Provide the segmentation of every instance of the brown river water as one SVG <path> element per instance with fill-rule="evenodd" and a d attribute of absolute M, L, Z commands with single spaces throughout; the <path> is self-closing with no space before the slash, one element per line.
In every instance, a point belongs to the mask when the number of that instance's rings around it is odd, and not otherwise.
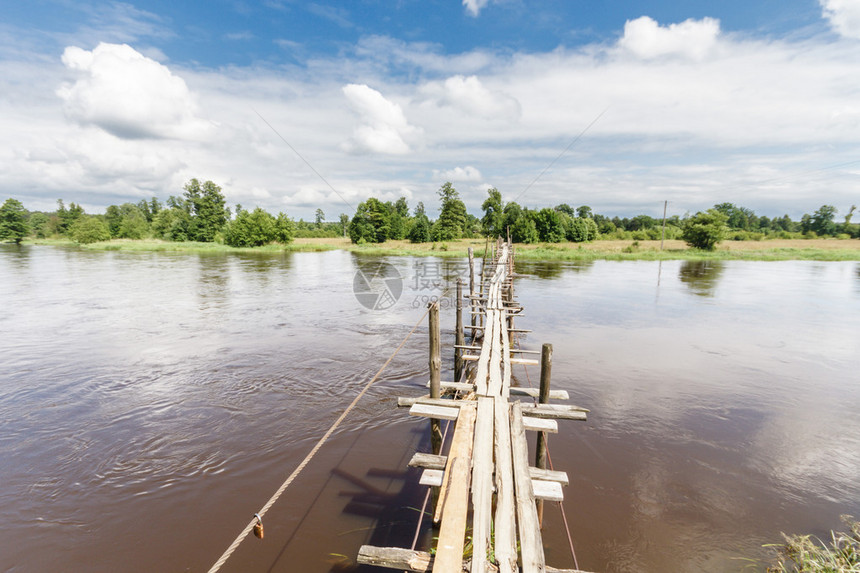
<path fill-rule="evenodd" d="M 429 296 L 452 302 L 444 282 L 464 273 L 465 261 L 399 257 L 375 259 L 342 252 L 244 255 L 93 252 L 57 247 L 0 245 L 0 571 L 206 571 L 394 350 L 421 316 Z M 860 515 L 860 262 L 668 262 L 520 263 L 515 288 L 526 313 L 516 326 L 534 330 L 519 341 L 527 349 L 554 344 L 553 387 L 570 391 L 571 402 L 591 409 L 588 422 L 563 422 L 549 441 L 553 466 L 570 474 L 564 504 L 580 568 L 593 571 L 742 571 L 758 559 L 760 571 L 781 531 L 826 534 L 844 513 Z M 428 423 L 396 408 L 396 396 L 422 394 L 427 377 L 427 331 L 424 323 L 354 411 L 265 517 L 265 539 L 247 538 L 221 571 L 318 573 L 355 570 L 353 560 L 362 543 L 410 547 L 425 490 L 405 464 L 416 450 L 427 450 Z M 399 300 L 388 309 L 368 310 L 354 297 L 355 271 L 382 260 L 396 268 L 403 280 Z M 549 503 L 543 530 L 548 564 L 573 567 L 560 511 Z M 444 368 L 451 368 L 453 309 L 442 310 Z M 515 371 L 517 384 L 535 384 L 538 371 Z M 426 549 L 434 532 L 423 529 L 418 547 Z"/>

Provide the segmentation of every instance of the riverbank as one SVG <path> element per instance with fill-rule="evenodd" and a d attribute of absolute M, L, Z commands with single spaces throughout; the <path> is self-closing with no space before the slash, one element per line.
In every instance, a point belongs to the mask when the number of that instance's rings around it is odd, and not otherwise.
<path fill-rule="evenodd" d="M 610 240 L 587 243 L 516 244 L 517 255 L 520 260 L 762 260 L 809 260 L 832 261 L 860 260 L 860 239 L 787 239 L 757 241 L 726 241 L 721 243 L 715 251 L 703 251 L 689 248 L 682 240 L 665 240 L 662 251 L 660 241 L 628 241 Z M 473 248 L 476 256 L 482 256 L 486 241 L 481 239 L 466 239 L 435 243 L 411 243 L 407 241 L 388 241 L 382 244 L 354 245 L 346 238 L 300 238 L 287 245 L 275 244 L 252 248 L 234 248 L 218 243 L 172 242 L 156 240 L 137 240 L 119 239 L 79 246 L 83 249 L 96 250 L 215 253 L 220 252 L 310 252 L 342 249 L 359 254 L 386 256 L 421 256 L 466 257 L 469 246 Z M 37 239 L 25 243 L 76 246 L 74 242 L 65 240 Z"/>

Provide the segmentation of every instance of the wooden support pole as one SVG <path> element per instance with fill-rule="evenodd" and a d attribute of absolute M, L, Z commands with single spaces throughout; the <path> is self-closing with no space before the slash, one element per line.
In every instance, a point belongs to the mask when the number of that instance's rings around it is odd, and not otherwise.
<path fill-rule="evenodd" d="M 539 400 L 539 404 L 547 404 L 549 401 L 552 355 L 552 344 L 545 343 L 542 347 Z M 546 469 L 547 461 L 547 451 L 546 447 L 547 439 L 547 433 L 542 431 L 537 433 L 537 442 L 535 456 L 535 467 L 539 469 Z M 544 505 L 543 500 L 538 500 L 537 505 L 538 520 L 541 527 L 543 523 L 543 515 Z"/>
<path fill-rule="evenodd" d="M 471 318 L 470 322 L 473 327 L 476 323 L 476 315 L 474 314 L 475 308 L 475 304 L 474 257 L 473 247 L 468 247 L 469 269 L 469 291 Z"/>
<path fill-rule="evenodd" d="M 456 287 L 456 307 L 454 361 L 455 380 L 460 382 L 463 372 L 463 361 L 462 356 L 463 352 L 462 348 L 458 348 L 458 345 L 462 346 L 465 342 L 464 335 L 464 330 L 462 316 L 462 281 L 458 279 Z"/>
<path fill-rule="evenodd" d="M 428 316 L 429 336 L 429 360 L 430 398 L 440 399 L 441 395 L 441 339 L 438 301 L 430 304 Z M 430 422 L 432 454 L 441 455 L 443 440 L 440 418 L 431 418 Z M 439 500 L 439 488 L 433 488 L 431 507 L 436 508 Z"/>

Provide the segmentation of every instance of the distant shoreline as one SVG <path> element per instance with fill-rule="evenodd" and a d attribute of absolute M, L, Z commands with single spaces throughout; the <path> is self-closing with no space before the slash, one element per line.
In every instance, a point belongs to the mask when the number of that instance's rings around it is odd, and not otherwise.
<path fill-rule="evenodd" d="M 518 260 L 749 260 L 767 261 L 790 260 L 845 261 L 860 261 L 860 239 L 776 239 L 757 241 L 722 241 L 715 251 L 702 251 L 690 248 L 681 240 L 666 240 L 661 252 L 660 241 L 600 240 L 587 243 L 544 243 L 515 245 Z M 407 241 L 390 241 L 380 244 L 355 245 L 346 238 L 298 238 L 286 245 L 275 244 L 251 248 L 234 248 L 219 243 L 173 242 L 154 240 L 135 240 L 119 239 L 82 245 L 67 240 L 47 239 L 25 240 L 24 245 L 74 246 L 86 250 L 157 252 L 241 253 L 311 252 L 335 250 L 344 250 L 358 254 L 382 256 L 420 256 L 467 257 L 467 248 L 472 247 L 477 258 L 483 254 L 485 239 L 465 239 L 433 243 L 411 243 Z"/>

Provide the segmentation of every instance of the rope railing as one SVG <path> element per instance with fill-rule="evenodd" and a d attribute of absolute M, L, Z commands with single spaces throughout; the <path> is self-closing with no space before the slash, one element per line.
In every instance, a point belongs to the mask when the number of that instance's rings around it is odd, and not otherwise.
<path fill-rule="evenodd" d="M 209 570 L 208 573 L 217 573 L 256 525 L 262 527 L 262 518 L 277 501 L 284 492 L 314 457 L 370 388 L 378 379 L 390 363 L 417 329 L 429 312 L 428 308 L 409 333 L 373 377 L 315 445 L 302 461 L 281 485 L 260 510 L 255 513 L 253 517 Z"/>

